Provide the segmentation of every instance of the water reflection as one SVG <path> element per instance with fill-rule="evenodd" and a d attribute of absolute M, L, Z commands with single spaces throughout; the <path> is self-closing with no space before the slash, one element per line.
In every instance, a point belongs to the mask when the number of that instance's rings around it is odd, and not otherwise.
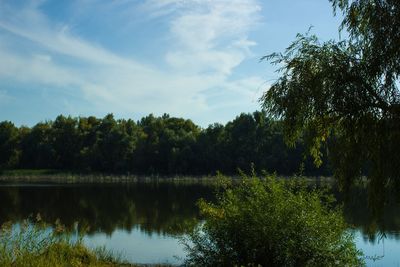
<path fill-rule="evenodd" d="M 343 203 L 343 209 L 346 220 L 348 223 L 356 228 L 362 233 L 364 240 L 372 243 L 376 243 L 380 240 L 388 238 L 396 240 L 400 242 L 400 202 L 396 199 L 394 194 L 388 194 L 384 202 L 376 203 L 371 202 L 368 198 L 369 196 L 367 189 L 361 186 L 356 186 L 346 193 L 340 193 L 336 186 L 333 186 L 332 191 L 339 203 Z"/>
<path fill-rule="evenodd" d="M 146 183 L 135 183 L 137 184 L 114 185 L 90 185 L 20 186 L 0 186 L 0 224 L 9 221 L 16 222 L 39 213 L 44 221 L 51 223 L 58 219 L 71 230 L 76 222 L 79 222 L 79 228 L 84 229 L 90 234 L 97 232 L 101 232 L 109 235 L 117 229 L 129 231 L 137 229 L 150 235 L 157 234 L 180 235 L 189 226 L 195 224 L 198 218 L 198 211 L 196 207 L 196 201 L 200 198 L 211 198 L 212 191 L 210 187 L 202 185 L 184 185 L 160 183 L 156 184 Z"/>

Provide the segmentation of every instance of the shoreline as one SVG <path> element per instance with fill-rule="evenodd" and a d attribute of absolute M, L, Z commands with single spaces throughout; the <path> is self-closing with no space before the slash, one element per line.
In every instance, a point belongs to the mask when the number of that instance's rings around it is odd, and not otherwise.
<path fill-rule="evenodd" d="M 0 185 L 25 184 L 117 184 L 140 183 L 168 183 L 191 184 L 208 184 L 208 185 L 216 183 L 218 175 L 171 175 L 167 176 L 159 175 L 147 175 L 125 174 L 107 174 L 103 173 L 83 174 L 71 172 L 65 172 L 53 170 L 7 170 L 0 173 Z M 307 181 L 315 181 L 323 183 L 330 183 L 334 181 L 334 177 L 326 177 L 322 176 L 318 177 L 312 176 L 278 176 L 279 178 L 286 179 L 292 179 L 296 177 L 304 179 Z M 222 176 L 232 178 L 232 180 L 239 180 L 241 179 L 240 175 L 227 175 L 223 174 Z"/>
<path fill-rule="evenodd" d="M 140 183 L 169 183 L 206 184 L 210 184 L 216 181 L 215 176 L 203 176 L 199 177 L 189 176 L 172 176 L 168 177 L 152 176 L 121 175 L 89 174 L 67 174 L 57 174 L 37 175 L 33 174 L 29 175 L 0 175 L 0 185 L 9 184 L 25 184 L 23 183 L 32 184 L 117 184 Z"/>

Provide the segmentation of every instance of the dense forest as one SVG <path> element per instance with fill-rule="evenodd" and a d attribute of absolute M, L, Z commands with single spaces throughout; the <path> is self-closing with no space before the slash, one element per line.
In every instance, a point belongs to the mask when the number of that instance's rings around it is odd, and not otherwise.
<path fill-rule="evenodd" d="M 31 128 L 23 126 L 17 128 L 12 122 L 6 121 L 0 122 L 0 169 L 49 169 L 82 173 L 91 172 L 122 174 L 128 173 L 142 175 L 203 175 L 214 174 L 218 171 L 227 174 L 237 173 L 238 169 L 248 171 L 253 165 L 257 171 L 275 172 L 281 175 L 290 175 L 297 173 L 308 175 L 330 175 L 329 167 L 326 163 L 317 169 L 310 158 L 306 157 L 304 142 L 300 140 L 295 147 L 289 147 L 284 143 L 282 122 L 272 120 L 263 112 L 256 111 L 252 114 L 242 114 L 224 125 L 215 123 L 203 129 L 190 120 L 172 117 L 166 114 L 160 117 L 149 115 L 136 122 L 132 120 L 116 119 L 111 113 L 101 119 L 92 116 L 74 118 L 60 115 L 53 121 L 40 122 Z"/>

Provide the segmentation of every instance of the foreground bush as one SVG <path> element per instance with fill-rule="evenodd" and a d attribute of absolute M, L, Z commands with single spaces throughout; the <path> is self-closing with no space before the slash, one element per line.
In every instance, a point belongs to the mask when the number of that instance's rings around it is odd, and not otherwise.
<path fill-rule="evenodd" d="M 236 265 L 265 266 L 361 266 L 364 262 L 360 259 L 361 253 L 355 247 L 352 234 L 347 231 L 347 227 L 340 210 L 331 208 L 332 199 L 321 191 L 308 189 L 298 182 L 285 182 L 272 177 L 261 179 L 254 177 L 244 177 L 240 185 L 226 188 L 223 193 L 218 195 L 216 204 L 200 201 L 199 205 L 201 212 L 205 218 L 205 223 L 198 227 L 185 242 L 187 251 L 186 265 L 199 266 L 232 266 Z"/>
<path fill-rule="evenodd" d="M 73 240 L 64 232 L 62 227 L 58 224 L 53 230 L 44 224 L 39 222 L 34 223 L 25 221 L 16 227 L 10 223 L 3 225 L 0 230 L 0 266 L 14 266 L 23 267 L 27 266 L 44 267 L 50 266 L 55 267 L 60 266 L 118 266 L 125 265 L 118 260 L 114 258 L 111 254 L 102 249 L 93 250 L 84 246 L 81 239 Z"/>

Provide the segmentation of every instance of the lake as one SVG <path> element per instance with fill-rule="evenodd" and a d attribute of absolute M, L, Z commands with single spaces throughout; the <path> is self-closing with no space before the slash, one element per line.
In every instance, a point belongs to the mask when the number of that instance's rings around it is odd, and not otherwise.
<path fill-rule="evenodd" d="M 200 220 L 196 203 L 199 198 L 213 199 L 213 188 L 208 185 L 198 183 L 171 183 L 163 182 L 157 183 L 147 182 L 145 183 L 110 184 L 0 184 L 0 224 L 10 221 L 16 224 L 29 217 L 34 217 L 39 213 L 43 221 L 53 224 L 58 218 L 74 235 L 84 231 L 84 242 L 90 246 L 104 246 L 108 249 L 113 251 L 129 261 L 137 263 L 163 263 L 180 264 L 185 254 L 180 239 L 185 235 L 186 231 Z M 400 266 L 400 205 L 393 200 L 389 200 L 379 209 L 380 213 L 376 215 L 367 204 L 367 191 L 362 188 L 356 188 L 346 197 L 333 188 L 333 192 L 339 201 L 344 203 L 344 211 L 346 219 L 353 227 L 358 248 L 363 250 L 366 257 L 368 266 Z"/>

